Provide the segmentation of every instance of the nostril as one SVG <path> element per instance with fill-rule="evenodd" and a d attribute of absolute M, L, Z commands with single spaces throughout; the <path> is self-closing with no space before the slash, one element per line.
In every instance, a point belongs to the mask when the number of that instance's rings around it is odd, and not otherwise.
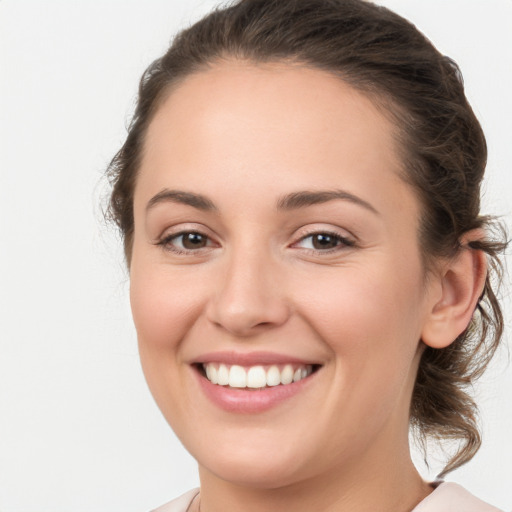
<path fill-rule="evenodd" d="M 257 327 L 266 327 L 272 325 L 272 323 L 270 322 L 261 322 L 259 323 L 258 324 L 254 326 Z"/>
<path fill-rule="evenodd" d="M 257 331 L 283 325 L 289 317 L 291 308 L 286 300 L 277 293 L 273 295 L 260 290 L 253 293 L 243 293 L 232 288 L 231 290 L 225 289 L 223 293 L 212 299 L 207 308 L 207 315 L 209 320 L 216 325 L 221 327 L 232 333 L 245 335 Z"/>

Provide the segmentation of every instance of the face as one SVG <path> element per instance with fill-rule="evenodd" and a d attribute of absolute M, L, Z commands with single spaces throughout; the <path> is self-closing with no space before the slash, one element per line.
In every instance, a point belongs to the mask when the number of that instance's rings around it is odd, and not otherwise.
<path fill-rule="evenodd" d="M 417 368 L 421 333 L 429 308 L 429 290 L 425 281 L 418 243 L 419 204 L 409 186 L 401 180 L 393 126 L 365 96 L 323 71 L 277 64 L 261 66 L 229 62 L 189 77 L 166 98 L 149 127 L 135 193 L 135 229 L 131 269 L 131 299 L 143 368 L 151 390 L 163 414 L 205 474 L 258 487 L 275 487 L 353 469 L 364 463 L 368 468 L 383 463 L 407 444 L 409 404 Z"/>

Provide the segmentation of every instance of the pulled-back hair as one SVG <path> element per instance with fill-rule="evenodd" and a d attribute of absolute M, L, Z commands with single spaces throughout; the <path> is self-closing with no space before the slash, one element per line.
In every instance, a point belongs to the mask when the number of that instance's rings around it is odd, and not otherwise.
<path fill-rule="evenodd" d="M 239 0 L 225 7 L 219 8 L 176 36 L 166 54 L 152 63 L 141 78 L 137 107 L 125 143 L 109 165 L 108 174 L 113 185 L 109 212 L 122 232 L 128 266 L 130 262 L 134 230 L 133 197 L 146 131 L 155 112 L 172 89 L 182 80 L 223 60 L 238 59 L 258 63 L 282 61 L 301 64 L 329 72 L 367 95 L 389 115 L 396 127 L 403 165 L 403 177 L 414 189 L 422 206 L 419 238 L 426 271 L 430 269 L 436 258 L 456 256 L 462 235 L 476 228 L 486 228 L 487 238 L 469 243 L 471 249 L 484 251 L 488 258 L 488 273 L 483 291 L 469 327 L 444 349 L 424 348 L 413 393 L 410 414 L 411 425 L 420 438 L 451 439 L 459 442 L 443 473 L 450 471 L 471 459 L 481 445 L 476 406 L 467 390 L 487 366 L 498 346 L 503 330 L 502 313 L 493 288 L 499 281 L 501 269 L 498 254 L 505 246 L 503 233 L 493 219 L 480 215 L 480 186 L 484 173 L 487 154 L 484 134 L 466 98 L 459 68 L 451 59 L 439 53 L 424 35 L 412 24 L 388 9 L 363 0 Z"/>

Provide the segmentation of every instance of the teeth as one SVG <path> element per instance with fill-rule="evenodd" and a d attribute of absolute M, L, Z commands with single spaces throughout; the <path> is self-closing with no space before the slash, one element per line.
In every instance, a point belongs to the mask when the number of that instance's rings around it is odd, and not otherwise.
<path fill-rule="evenodd" d="M 246 372 L 242 366 L 232 365 L 229 371 L 229 386 L 237 388 L 245 388 L 247 384 L 247 376 Z"/>
<path fill-rule="evenodd" d="M 285 385 L 289 384 L 293 382 L 294 371 L 291 365 L 286 365 L 282 371 L 281 374 L 281 384 Z"/>
<path fill-rule="evenodd" d="M 220 385 L 228 385 L 229 383 L 229 371 L 226 365 L 222 364 L 221 364 L 218 369 L 217 376 L 218 382 L 216 382 Z"/>
<path fill-rule="evenodd" d="M 268 386 L 276 386 L 280 384 L 281 382 L 281 377 L 280 372 L 277 366 L 273 366 L 268 369 L 266 376 Z"/>
<path fill-rule="evenodd" d="M 225 364 L 208 363 L 203 365 L 207 377 L 210 382 L 223 386 L 229 386 L 233 388 L 249 388 L 256 389 L 281 385 L 287 385 L 305 378 L 312 373 L 312 365 L 295 366 L 288 364 L 281 367 L 274 365 L 266 367 L 260 365 L 249 367 L 244 367 L 237 365 L 230 366 Z"/>
<path fill-rule="evenodd" d="M 251 367 L 247 373 L 247 387 L 252 388 L 260 388 L 265 387 L 267 382 L 266 373 L 262 366 L 254 366 L 256 367 Z"/>
<path fill-rule="evenodd" d="M 212 383 L 217 384 L 218 382 L 218 374 L 217 370 L 214 366 L 210 365 L 208 365 L 206 369 L 207 375 L 207 377 Z"/>

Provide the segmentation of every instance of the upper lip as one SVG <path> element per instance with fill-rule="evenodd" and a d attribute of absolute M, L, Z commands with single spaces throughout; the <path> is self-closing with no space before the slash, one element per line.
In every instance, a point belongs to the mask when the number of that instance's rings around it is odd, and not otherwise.
<path fill-rule="evenodd" d="M 203 354 L 195 359 L 194 363 L 198 364 L 203 363 L 222 363 L 230 365 L 250 366 L 261 365 L 284 364 L 295 364 L 299 365 L 316 364 L 321 364 L 317 361 L 307 360 L 293 356 L 277 353 L 262 351 L 257 351 L 244 353 L 233 351 L 218 351 L 209 353 Z"/>

